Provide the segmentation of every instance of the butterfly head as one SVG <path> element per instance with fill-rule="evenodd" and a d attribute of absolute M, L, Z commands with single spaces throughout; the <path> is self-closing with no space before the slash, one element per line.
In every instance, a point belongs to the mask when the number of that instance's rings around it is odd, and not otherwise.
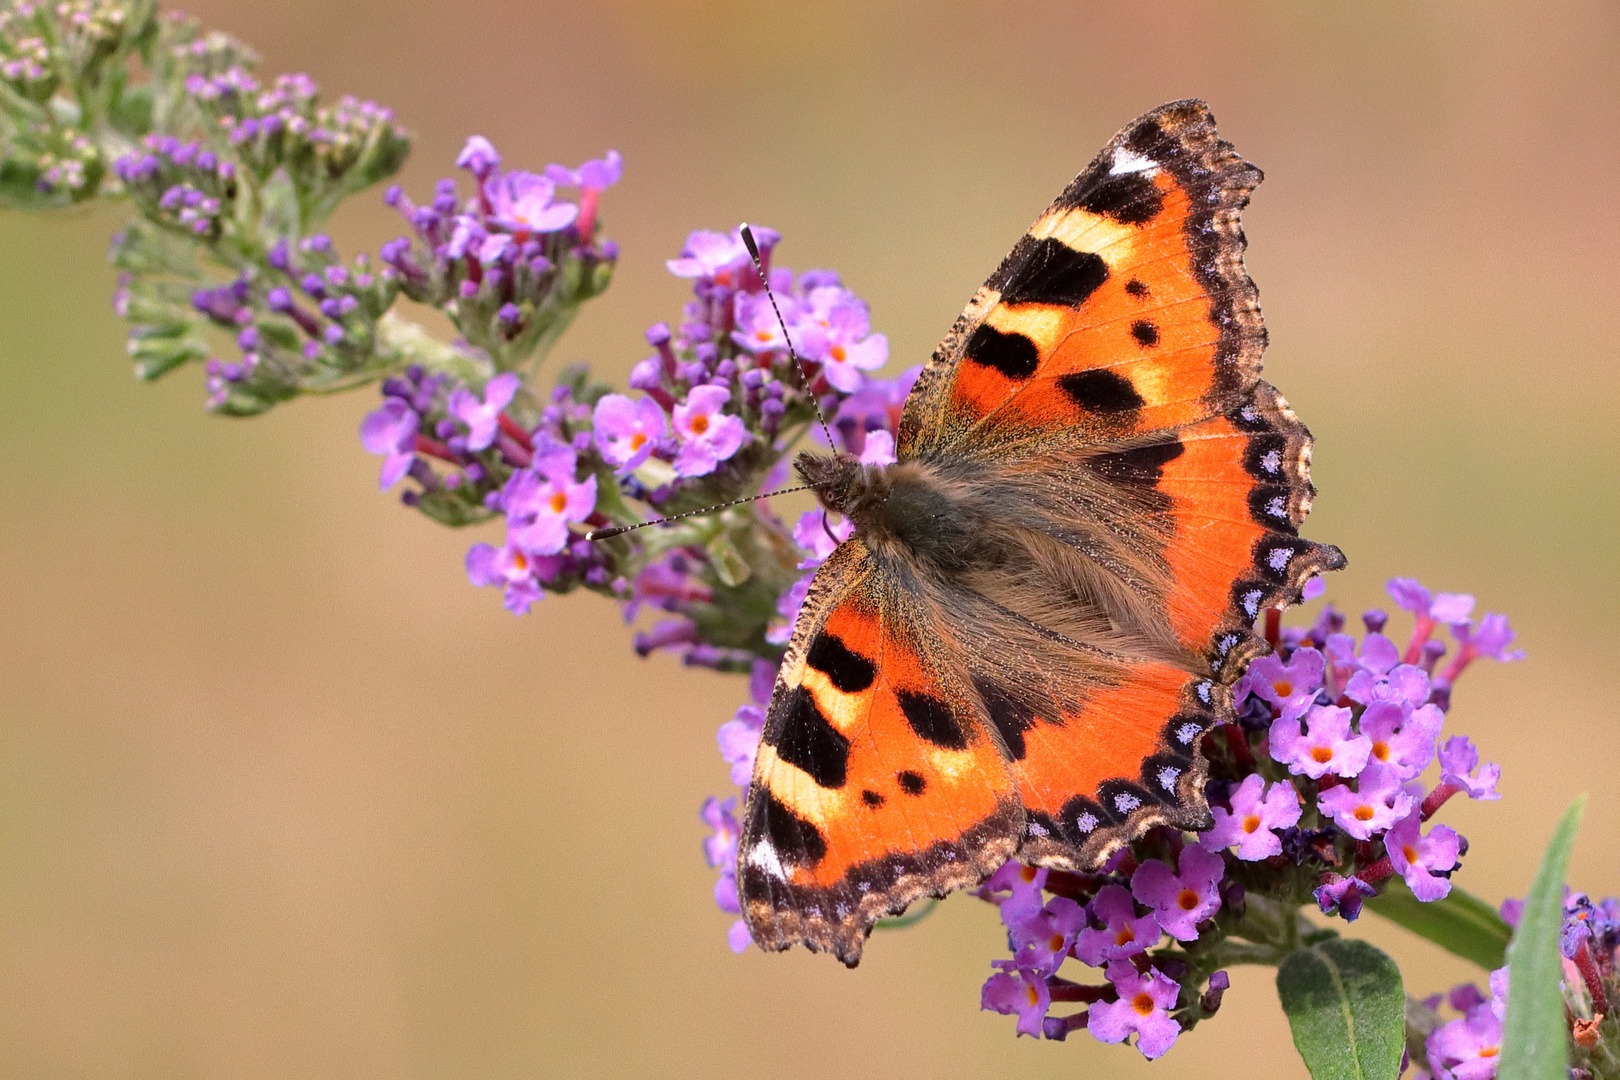
<path fill-rule="evenodd" d="M 888 491 L 885 465 L 865 465 L 846 454 L 811 453 L 806 450 L 794 459 L 794 466 L 815 491 L 816 499 L 833 513 L 840 513 L 860 523 L 860 518 L 868 517 L 874 505 L 881 501 Z"/>

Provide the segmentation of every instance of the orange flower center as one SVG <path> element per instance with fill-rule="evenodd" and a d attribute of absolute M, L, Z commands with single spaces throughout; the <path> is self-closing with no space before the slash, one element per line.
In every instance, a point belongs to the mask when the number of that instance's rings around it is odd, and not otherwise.
<path fill-rule="evenodd" d="M 1312 748 L 1311 753 L 1312 759 L 1318 763 L 1326 763 L 1332 760 L 1333 756 L 1333 750 L 1329 747 L 1317 746 Z"/>
<path fill-rule="evenodd" d="M 1155 1003 L 1152 997 L 1144 991 L 1136 995 L 1132 1001 L 1132 1007 L 1139 1014 L 1145 1017 L 1151 1014 L 1155 1008 Z"/>
<path fill-rule="evenodd" d="M 1116 936 L 1116 945 L 1121 946 L 1135 941 L 1135 934 L 1132 926 L 1126 925 L 1120 930 Z"/>
<path fill-rule="evenodd" d="M 648 441 L 648 437 L 645 433 L 637 432 L 630 437 L 630 448 L 634 451 L 638 450 Z"/>
<path fill-rule="evenodd" d="M 1409 864 L 1416 863 L 1419 857 L 1419 854 L 1416 848 L 1410 845 L 1406 845 L 1402 848 L 1404 857 Z"/>
<path fill-rule="evenodd" d="M 561 492 L 557 492 L 552 495 L 549 500 L 549 505 L 553 513 L 562 514 L 566 508 L 567 504 L 567 499 L 565 494 Z"/>
<path fill-rule="evenodd" d="M 1293 691 L 1293 686 L 1291 682 L 1287 680 L 1280 680 L 1273 683 L 1272 687 L 1275 693 L 1280 697 L 1286 697 L 1292 695 Z"/>
<path fill-rule="evenodd" d="M 1049 940 L 1049 950 L 1055 953 L 1063 949 L 1065 935 L 1054 933 Z"/>
<path fill-rule="evenodd" d="M 1361 805 L 1356 808 L 1353 815 L 1358 821 L 1369 821 L 1374 817 L 1375 811 L 1373 807 L 1366 805 Z"/>
<path fill-rule="evenodd" d="M 1261 827 L 1261 818 L 1257 815 L 1248 815 L 1243 821 L 1243 829 L 1245 833 L 1251 834 L 1256 832 Z"/>
<path fill-rule="evenodd" d="M 1389 747 L 1387 743 L 1382 741 L 1378 741 L 1373 744 L 1372 751 L 1372 756 L 1382 762 L 1387 762 L 1389 753 Z"/>
<path fill-rule="evenodd" d="M 1177 902 L 1180 908 L 1185 911 L 1191 911 L 1197 908 L 1199 904 L 1199 897 L 1196 891 L 1189 889 L 1182 889 L 1178 895 Z"/>
<path fill-rule="evenodd" d="M 527 558 L 523 552 L 519 551 L 514 551 L 512 556 L 514 567 L 520 571 L 527 571 L 529 564 Z"/>
<path fill-rule="evenodd" d="M 690 426 L 693 433 L 697 435 L 703 435 L 709 428 L 710 424 L 708 416 L 703 414 L 699 414 L 691 419 Z"/>
<path fill-rule="evenodd" d="M 1026 992 L 1030 1005 L 1038 1005 L 1038 993 L 1033 985 L 1027 985 Z"/>
<path fill-rule="evenodd" d="M 847 356 L 847 351 L 843 345 L 834 345 L 830 351 L 830 355 L 833 360 L 837 362 L 842 362 L 846 360 Z"/>
<path fill-rule="evenodd" d="M 1497 1056 L 1500 1051 L 1500 1047 L 1485 1047 L 1480 1050 L 1479 1056 L 1483 1058 L 1489 1058 Z"/>
<path fill-rule="evenodd" d="M 1025 883 L 1033 882 L 1037 874 L 1037 868 L 1031 865 L 1024 865 L 1020 871 L 1020 875 Z"/>

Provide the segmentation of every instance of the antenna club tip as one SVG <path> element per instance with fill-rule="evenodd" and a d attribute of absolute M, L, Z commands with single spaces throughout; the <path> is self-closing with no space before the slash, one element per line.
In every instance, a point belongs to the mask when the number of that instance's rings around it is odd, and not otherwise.
<path fill-rule="evenodd" d="M 630 530 L 622 527 L 610 527 L 607 528 L 591 530 L 584 535 L 587 542 L 595 542 L 613 537 Z"/>
<path fill-rule="evenodd" d="M 739 225 L 739 233 L 752 258 L 756 260 L 760 258 L 758 247 L 750 226 L 746 221 Z"/>

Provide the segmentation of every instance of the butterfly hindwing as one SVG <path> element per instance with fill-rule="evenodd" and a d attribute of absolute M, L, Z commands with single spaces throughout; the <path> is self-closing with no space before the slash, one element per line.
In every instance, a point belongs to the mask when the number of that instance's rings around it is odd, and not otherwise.
<path fill-rule="evenodd" d="M 1165 660 L 1129 655 L 1070 637 L 981 595 L 963 592 L 946 606 L 939 633 L 963 656 L 987 725 L 996 733 L 1027 818 L 1020 859 L 1073 870 L 1092 869 L 1113 849 L 1157 824 L 1201 828 L 1209 815 L 1202 790 L 1207 770 L 1198 743 L 1210 727 L 1230 717 L 1229 690 L 1214 680 Z"/>
<path fill-rule="evenodd" d="M 975 884 L 1013 854 L 1022 827 L 1022 813 L 995 741 L 979 719 L 973 694 L 926 632 L 924 598 L 871 555 L 858 539 L 843 543 L 818 572 L 779 674 L 764 728 L 739 847 L 738 878 L 742 908 L 755 942 L 772 951 L 798 942 L 854 965 L 873 922 L 919 898 Z"/>
<path fill-rule="evenodd" d="M 1219 412 L 1245 392 L 1257 375 L 1265 340 L 1255 289 L 1241 263 L 1244 240 L 1237 216 L 1262 176 L 1217 135 L 1212 117 L 1201 102 L 1182 100 L 1151 111 L 1120 132 L 1042 215 L 975 296 L 922 374 L 901 418 L 899 454 L 925 456 L 963 440 L 990 443 L 1016 442 L 1060 428 L 1102 442 L 1193 422 Z"/>
<path fill-rule="evenodd" d="M 1166 610 L 1179 640 L 1205 657 L 1213 674 L 1223 682 L 1233 682 L 1252 657 L 1270 649 L 1251 629 L 1262 610 L 1299 603 L 1301 586 L 1314 574 L 1342 568 L 1347 562 L 1338 548 L 1300 538 L 1297 531 L 1315 496 L 1309 477 L 1311 435 L 1273 387 L 1259 381 L 1246 399 L 1225 412 L 1179 431 L 1175 444 L 1180 450 L 1161 466 L 1155 489 L 1170 499 L 1176 530 L 1163 552 L 1173 583 L 1166 597 Z"/>

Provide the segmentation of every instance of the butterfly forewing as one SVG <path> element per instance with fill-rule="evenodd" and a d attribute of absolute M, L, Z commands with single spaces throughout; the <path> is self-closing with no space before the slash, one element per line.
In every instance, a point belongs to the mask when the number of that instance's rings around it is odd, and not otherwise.
<path fill-rule="evenodd" d="M 923 456 L 966 442 L 1016 442 L 1059 430 L 1085 433 L 1095 441 L 1124 438 L 1204 419 L 1236 401 L 1255 379 L 1265 341 L 1255 289 L 1242 266 L 1243 235 L 1237 217 L 1262 174 L 1218 138 L 1212 117 L 1200 102 L 1183 101 L 1156 108 L 1120 132 L 1033 225 L 974 298 L 926 367 L 901 420 L 899 454 Z"/>

